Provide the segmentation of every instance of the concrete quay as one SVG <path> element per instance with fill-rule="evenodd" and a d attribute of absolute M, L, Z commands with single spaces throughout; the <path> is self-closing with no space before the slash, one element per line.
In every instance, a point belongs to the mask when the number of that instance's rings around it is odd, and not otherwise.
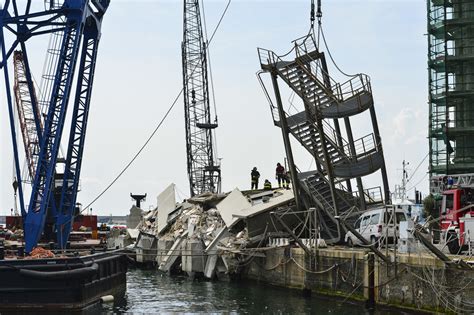
<path fill-rule="evenodd" d="M 474 298 L 474 271 L 461 269 L 456 267 L 448 267 L 439 260 L 425 253 L 421 254 L 396 254 L 396 263 L 387 264 L 377 258 L 367 250 L 332 247 L 318 250 L 313 257 L 305 253 L 301 248 L 288 246 L 276 248 L 269 248 L 266 252 L 266 257 L 255 257 L 246 267 L 242 274 L 244 278 L 255 280 L 278 286 L 303 290 L 307 293 L 321 294 L 365 303 L 369 309 L 380 305 L 407 309 L 420 312 L 445 313 L 472 313 L 472 302 Z"/>

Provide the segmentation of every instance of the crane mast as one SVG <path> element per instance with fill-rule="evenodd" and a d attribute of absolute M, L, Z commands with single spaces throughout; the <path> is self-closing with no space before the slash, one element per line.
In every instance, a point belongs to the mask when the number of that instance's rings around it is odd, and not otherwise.
<path fill-rule="evenodd" d="M 220 193 L 221 175 L 220 167 L 217 162 L 213 145 L 213 130 L 218 127 L 217 120 L 211 121 L 211 114 L 209 93 L 208 76 L 207 42 L 204 37 L 198 0 L 184 0 L 184 17 L 182 51 L 183 75 L 183 85 L 186 135 L 187 165 L 191 196 L 209 192 Z"/>
<path fill-rule="evenodd" d="M 22 211 L 25 237 L 25 252 L 30 253 L 43 235 L 50 237 L 55 230 L 57 243 L 60 248 L 65 248 L 76 212 L 76 202 L 91 96 L 98 45 L 100 40 L 102 20 L 111 0 L 78 0 L 48 1 L 44 11 L 32 12 L 31 0 L 21 3 L 24 7 L 24 13 L 20 11 L 19 0 L 6 1 L 0 12 L 2 23 L 0 29 L 1 65 L 5 79 L 5 89 L 9 114 L 16 174 L 18 183 L 20 206 Z M 27 43 L 31 37 L 40 36 L 53 33 L 58 41 L 53 49 L 48 49 L 49 57 L 54 59 L 47 70 L 48 86 L 41 105 L 46 107 L 45 116 L 41 117 L 28 60 Z M 13 111 L 13 101 L 11 95 L 7 62 L 17 46 L 21 46 L 21 61 L 18 54 L 14 54 L 15 70 L 15 80 L 14 87 L 20 122 L 22 129 L 29 172 L 32 178 L 31 197 L 26 211 L 22 188 L 22 180 Z M 74 99 L 70 122 L 68 147 L 63 174 L 59 174 L 56 169 L 63 131 L 68 121 L 66 117 L 70 97 Z M 17 36 L 10 48 L 6 46 L 5 29 Z M 75 84 L 75 96 L 72 96 L 73 86 Z"/>

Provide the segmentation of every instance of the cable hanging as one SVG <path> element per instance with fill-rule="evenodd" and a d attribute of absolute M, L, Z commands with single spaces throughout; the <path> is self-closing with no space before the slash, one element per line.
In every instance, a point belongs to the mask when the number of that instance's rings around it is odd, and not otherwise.
<path fill-rule="evenodd" d="M 312 37 L 313 40 L 318 48 L 319 50 L 320 44 L 320 38 L 322 38 L 327 52 L 331 60 L 335 67 L 339 72 L 345 76 L 350 77 L 355 77 L 359 74 L 349 74 L 343 71 L 338 65 L 335 61 L 328 46 L 324 33 L 322 26 L 322 3 L 321 5 L 322 0 L 317 0 L 317 8 L 315 5 L 315 1 L 311 0 L 310 24 L 310 29 L 308 33 L 307 37 Z M 317 37 L 315 31 L 315 22 L 317 18 L 318 25 L 317 32 Z"/>

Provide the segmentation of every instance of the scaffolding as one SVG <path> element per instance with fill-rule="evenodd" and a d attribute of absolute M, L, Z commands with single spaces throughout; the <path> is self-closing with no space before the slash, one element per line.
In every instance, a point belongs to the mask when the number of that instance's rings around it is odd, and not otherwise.
<path fill-rule="evenodd" d="M 430 176 L 474 173 L 474 119 L 474 0 L 428 0 L 428 55 L 429 77 L 429 142 L 430 164 L 429 168 Z"/>

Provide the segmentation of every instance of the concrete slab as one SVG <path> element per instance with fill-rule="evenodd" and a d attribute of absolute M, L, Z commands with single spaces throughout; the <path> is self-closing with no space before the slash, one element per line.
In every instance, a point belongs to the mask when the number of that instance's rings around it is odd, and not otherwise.
<path fill-rule="evenodd" d="M 175 243 L 171 240 L 167 239 L 160 239 L 158 240 L 157 251 L 157 255 L 156 260 L 159 267 L 163 261 L 164 257 L 168 256 L 167 255 L 167 254 L 173 245 Z"/>
<path fill-rule="evenodd" d="M 251 206 L 251 204 L 245 196 L 241 193 L 239 189 L 236 188 L 223 200 L 219 203 L 216 207 L 225 223 L 227 227 L 229 227 L 239 220 L 235 218 L 234 215 Z"/>
<path fill-rule="evenodd" d="M 127 229 L 127 233 L 129 234 L 130 238 L 135 239 L 137 239 L 140 232 L 138 229 Z"/>
<path fill-rule="evenodd" d="M 182 270 L 190 274 L 197 272 L 202 273 L 206 265 L 206 256 L 204 253 L 204 247 L 202 241 L 198 240 L 189 240 L 182 244 Z"/>
<path fill-rule="evenodd" d="M 226 228 L 221 228 L 219 232 L 218 232 L 216 236 L 212 241 L 207 247 L 205 250 L 206 253 L 210 255 L 213 254 L 215 254 L 217 251 L 217 246 L 222 239 L 229 236 L 229 230 Z"/>
<path fill-rule="evenodd" d="M 185 241 L 188 232 L 187 231 L 177 238 L 173 245 L 168 252 L 163 258 L 162 256 L 162 261 L 159 267 L 159 270 L 166 272 L 168 272 L 176 260 L 179 255 L 180 257 L 181 251 L 181 244 Z"/>
<path fill-rule="evenodd" d="M 213 254 L 213 255 L 208 256 L 204 272 L 204 276 L 209 279 L 212 279 L 215 273 L 216 266 L 218 257 L 217 254 Z"/>
<path fill-rule="evenodd" d="M 274 197 L 270 198 L 267 202 L 262 202 L 246 208 L 242 209 L 238 212 L 235 212 L 233 216 L 238 218 L 242 218 L 251 217 L 258 214 L 269 210 L 289 202 L 294 199 L 294 195 L 292 190 L 279 190 Z"/>
<path fill-rule="evenodd" d="M 176 205 L 175 188 L 175 184 L 170 184 L 164 191 L 159 194 L 157 198 L 158 212 L 158 221 L 156 233 L 158 235 L 164 230 L 167 225 L 168 219 L 169 214 L 175 210 Z"/>

